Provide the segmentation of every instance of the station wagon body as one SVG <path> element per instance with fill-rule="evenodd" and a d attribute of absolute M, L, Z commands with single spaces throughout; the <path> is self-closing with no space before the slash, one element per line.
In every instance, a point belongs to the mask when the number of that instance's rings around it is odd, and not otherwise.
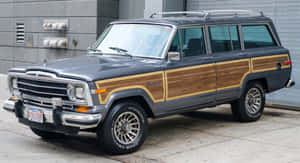
<path fill-rule="evenodd" d="M 290 87 L 295 84 L 291 79 L 291 59 L 288 49 L 283 47 L 271 19 L 262 14 L 252 15 L 250 11 L 209 11 L 200 13 L 194 12 L 162 13 L 163 17 L 135 20 L 128 20 L 112 22 L 89 51 L 88 55 L 70 59 L 65 59 L 33 66 L 13 68 L 9 72 L 9 84 L 13 96 L 4 104 L 4 109 L 15 112 L 20 122 L 31 127 L 34 133 L 44 138 L 51 138 L 68 134 L 75 134 L 80 131 L 89 131 L 96 132 L 101 143 L 106 151 L 113 154 L 129 153 L 137 150 L 144 141 L 147 134 L 147 118 L 156 118 L 174 114 L 182 113 L 223 104 L 231 104 L 234 118 L 243 122 L 248 122 L 258 120 L 262 114 L 265 100 L 265 94 L 286 87 Z"/>

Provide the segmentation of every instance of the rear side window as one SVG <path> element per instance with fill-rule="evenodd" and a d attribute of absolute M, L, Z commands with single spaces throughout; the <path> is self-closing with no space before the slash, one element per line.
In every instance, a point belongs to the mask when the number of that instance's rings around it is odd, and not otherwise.
<path fill-rule="evenodd" d="M 180 29 L 181 39 L 182 43 L 183 55 L 185 57 L 193 56 L 206 55 L 205 41 L 204 38 L 203 29 L 200 27 L 196 27 L 198 28 L 192 28 Z"/>
<path fill-rule="evenodd" d="M 233 25 L 231 26 L 227 25 L 223 25 L 221 26 L 215 26 L 209 27 L 209 32 L 211 44 L 212 52 L 215 53 L 222 52 L 226 52 L 234 50 L 240 50 L 241 48 L 240 41 L 239 37 L 238 30 L 237 26 Z"/>
<path fill-rule="evenodd" d="M 256 48 L 274 46 L 276 46 L 274 39 L 271 34 L 270 31 L 266 25 L 244 25 L 246 26 L 242 26 L 242 30 L 244 41 L 245 49 Z"/>

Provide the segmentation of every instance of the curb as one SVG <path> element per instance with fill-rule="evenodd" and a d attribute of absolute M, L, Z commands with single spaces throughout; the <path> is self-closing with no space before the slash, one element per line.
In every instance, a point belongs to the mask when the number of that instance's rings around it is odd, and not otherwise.
<path fill-rule="evenodd" d="M 276 109 L 281 109 L 295 111 L 300 111 L 300 107 L 296 106 L 285 105 L 277 104 L 266 103 L 265 106 L 268 107 Z"/>

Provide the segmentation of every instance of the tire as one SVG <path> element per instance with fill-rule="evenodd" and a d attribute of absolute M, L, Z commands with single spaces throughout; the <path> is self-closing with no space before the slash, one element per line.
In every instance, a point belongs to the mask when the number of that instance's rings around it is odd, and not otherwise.
<path fill-rule="evenodd" d="M 143 108 L 138 104 L 134 102 L 130 101 L 124 101 L 113 106 L 112 110 L 110 112 L 107 116 L 102 126 L 97 129 L 97 134 L 98 140 L 101 146 L 106 153 L 113 155 L 125 154 L 130 153 L 137 151 L 144 142 L 146 138 L 148 130 L 148 124 L 147 115 Z"/>
<path fill-rule="evenodd" d="M 252 82 L 247 85 L 245 90 L 244 90 L 240 99 L 231 104 L 231 108 L 234 119 L 241 122 L 251 122 L 259 120 L 264 110 L 265 100 L 265 92 L 261 83 L 259 82 Z"/>
<path fill-rule="evenodd" d="M 65 137 L 65 135 L 61 133 L 49 132 L 45 131 L 30 127 L 30 128 L 34 134 L 35 134 L 43 139 L 60 139 Z"/>

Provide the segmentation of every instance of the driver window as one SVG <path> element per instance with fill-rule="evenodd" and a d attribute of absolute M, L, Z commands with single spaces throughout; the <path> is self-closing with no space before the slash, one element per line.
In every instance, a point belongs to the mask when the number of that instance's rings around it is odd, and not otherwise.
<path fill-rule="evenodd" d="M 205 41 L 204 38 L 203 29 L 200 27 L 194 27 L 196 28 L 191 28 L 181 29 L 180 31 L 183 49 L 183 56 L 185 57 L 206 55 Z"/>

